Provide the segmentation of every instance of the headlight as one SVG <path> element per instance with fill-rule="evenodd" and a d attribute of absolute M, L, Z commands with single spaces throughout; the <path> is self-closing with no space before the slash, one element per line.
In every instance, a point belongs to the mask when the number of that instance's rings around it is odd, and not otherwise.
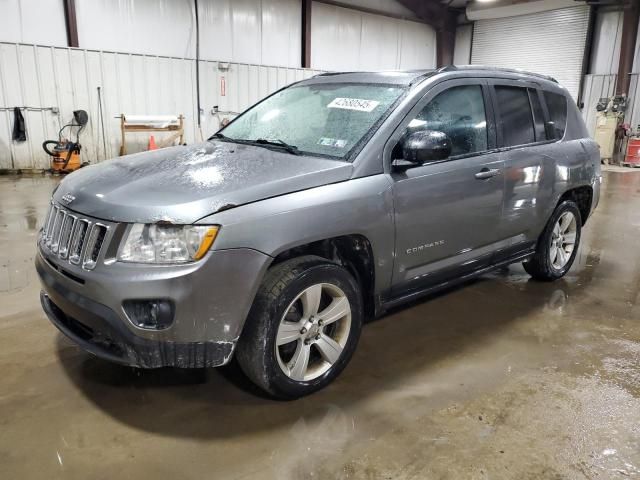
<path fill-rule="evenodd" d="M 124 262 L 170 264 L 175 263 L 182 263 L 199 260 L 205 255 L 212 245 L 219 230 L 218 226 L 175 225 L 155 224 L 133 224 L 130 228 L 125 240 L 118 253 L 118 260 Z"/>

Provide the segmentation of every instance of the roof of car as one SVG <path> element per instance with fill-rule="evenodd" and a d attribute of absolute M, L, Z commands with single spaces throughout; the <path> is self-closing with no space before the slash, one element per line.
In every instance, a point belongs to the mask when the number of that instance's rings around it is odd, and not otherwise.
<path fill-rule="evenodd" d="M 364 72 L 332 72 L 322 73 L 302 82 L 305 83 L 333 83 L 337 82 L 352 83 L 378 83 L 404 86 L 411 85 L 422 79 L 438 74 L 450 73 L 457 73 L 461 76 L 471 76 L 478 75 L 482 76 L 511 77 L 515 78 L 530 77 L 558 83 L 553 77 L 521 70 L 475 65 L 465 65 L 463 66 L 447 66 L 436 69 L 424 69 L 420 70 Z"/>
<path fill-rule="evenodd" d="M 319 74 L 305 81 L 304 83 L 331 83 L 335 82 L 354 83 L 378 83 L 396 85 L 411 85 L 417 78 L 429 75 L 436 70 L 413 70 L 411 71 L 381 71 L 337 72 L 329 72 Z"/>

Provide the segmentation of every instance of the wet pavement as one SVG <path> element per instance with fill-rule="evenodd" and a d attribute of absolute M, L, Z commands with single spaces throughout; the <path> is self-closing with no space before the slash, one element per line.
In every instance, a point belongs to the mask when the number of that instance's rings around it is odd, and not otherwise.
<path fill-rule="evenodd" d="M 39 287 L 33 264 L 37 229 L 57 179 L 48 177 L 0 177 L 0 479 L 100 479 L 247 479 L 591 479 L 640 478 L 640 172 L 606 172 L 602 203 L 585 228 L 577 263 L 566 278 L 553 284 L 531 282 L 519 264 L 367 324 L 351 365 L 329 389 L 295 402 L 275 402 L 256 394 L 233 367 L 200 371 L 161 370 L 143 371 L 116 366 L 91 357 L 62 337 L 46 319 L 38 302 Z"/>

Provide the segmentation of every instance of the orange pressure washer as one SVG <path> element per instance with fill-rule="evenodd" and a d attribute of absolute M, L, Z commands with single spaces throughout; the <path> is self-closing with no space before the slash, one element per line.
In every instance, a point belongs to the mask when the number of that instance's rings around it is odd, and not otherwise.
<path fill-rule="evenodd" d="M 79 142 L 79 138 L 80 134 L 88 122 L 88 115 L 86 111 L 82 110 L 77 110 L 73 112 L 74 120 L 60 129 L 58 140 L 48 140 L 43 143 L 42 146 L 46 153 L 52 157 L 51 166 L 51 171 L 62 173 L 69 173 L 88 164 L 87 162 L 82 163 L 80 157 L 81 146 Z M 72 129 L 77 127 L 76 137 L 76 141 L 68 140 L 62 136 L 63 132 L 68 127 L 70 132 L 69 137 L 72 138 Z M 53 145 L 53 149 L 49 148 Z"/>

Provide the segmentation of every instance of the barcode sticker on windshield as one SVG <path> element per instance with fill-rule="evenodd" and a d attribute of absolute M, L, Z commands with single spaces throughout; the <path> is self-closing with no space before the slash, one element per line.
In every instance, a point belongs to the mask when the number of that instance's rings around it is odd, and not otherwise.
<path fill-rule="evenodd" d="M 335 98 L 332 102 L 327 105 L 327 108 L 336 108 L 360 111 L 365 112 L 371 112 L 379 105 L 378 101 L 362 99 L 350 98 Z"/>
<path fill-rule="evenodd" d="M 330 138 L 326 137 L 321 137 L 317 143 L 319 145 L 332 147 L 339 148 L 344 148 L 347 144 L 347 140 Z"/>

